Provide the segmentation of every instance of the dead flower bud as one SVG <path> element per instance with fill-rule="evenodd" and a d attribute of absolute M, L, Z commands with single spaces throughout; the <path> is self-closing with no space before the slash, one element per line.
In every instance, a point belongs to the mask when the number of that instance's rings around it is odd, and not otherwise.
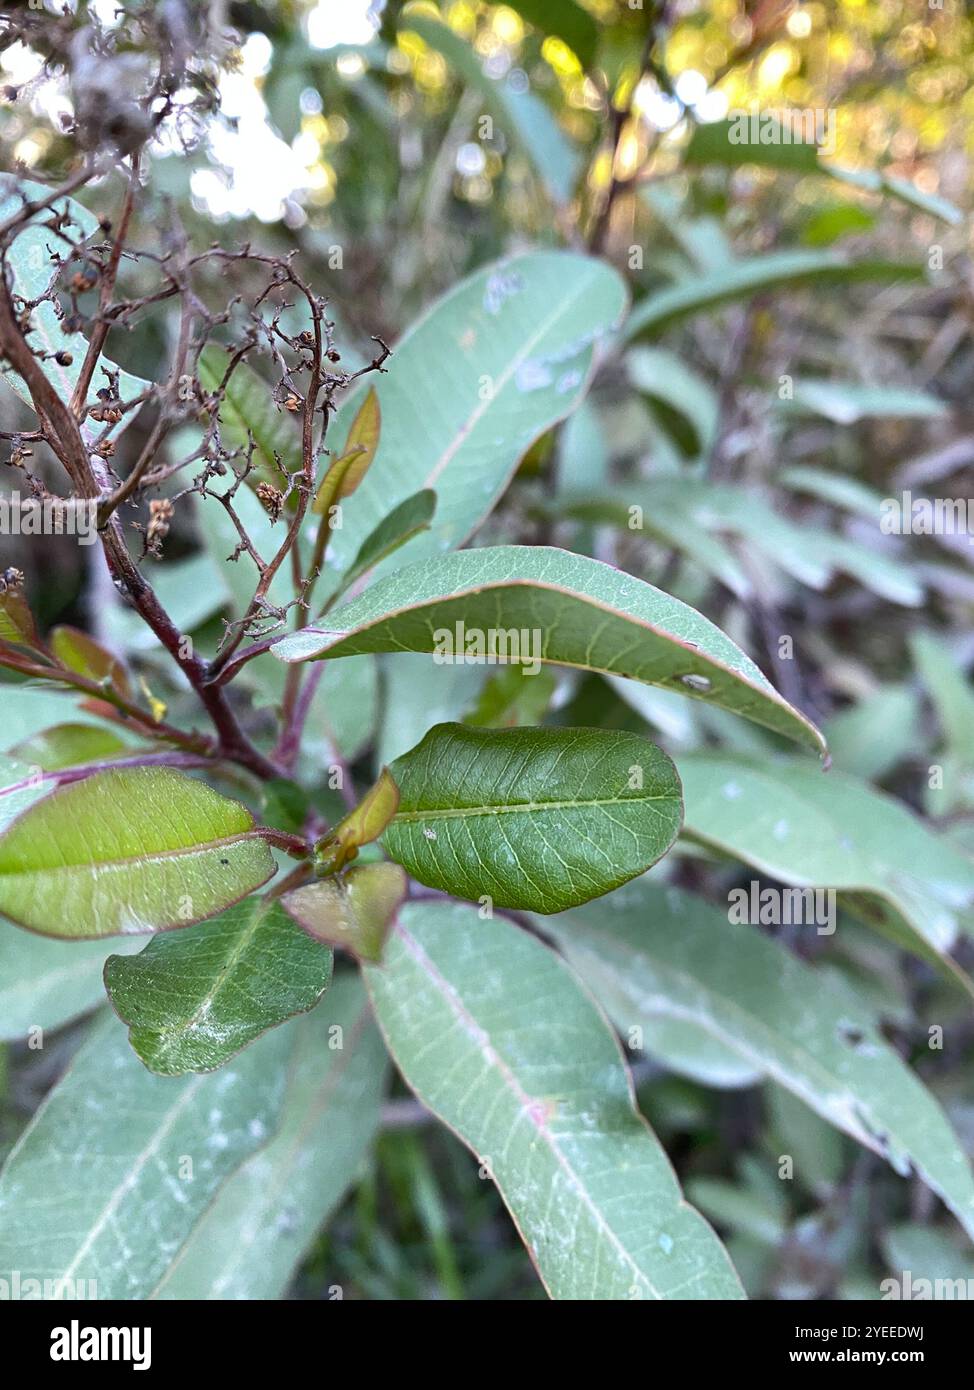
<path fill-rule="evenodd" d="M 294 413 L 300 410 L 302 403 L 299 397 L 296 394 L 292 393 L 285 398 L 285 408 L 290 412 Z"/>
<path fill-rule="evenodd" d="M 114 455 L 116 446 L 113 441 L 107 439 L 100 442 L 96 447 L 94 452 L 104 458 L 108 458 Z"/>
<path fill-rule="evenodd" d="M 272 524 L 276 523 L 280 516 L 283 508 L 284 498 L 280 491 L 268 482 L 261 482 L 257 485 L 256 492 L 258 497 L 270 517 Z"/>
<path fill-rule="evenodd" d="M 59 350 L 54 354 L 54 358 L 57 364 L 63 367 L 67 367 L 73 364 L 73 354 L 65 350 Z"/>
<path fill-rule="evenodd" d="M 73 291 L 77 293 L 82 293 L 93 288 L 97 281 L 97 275 L 93 270 L 77 271 L 73 276 L 70 283 Z"/>
<path fill-rule="evenodd" d="M 173 502 L 167 498 L 151 500 L 149 504 L 150 519 L 146 534 L 146 549 L 156 556 L 160 555 L 162 542 L 169 533 L 170 525 L 174 512 Z"/>

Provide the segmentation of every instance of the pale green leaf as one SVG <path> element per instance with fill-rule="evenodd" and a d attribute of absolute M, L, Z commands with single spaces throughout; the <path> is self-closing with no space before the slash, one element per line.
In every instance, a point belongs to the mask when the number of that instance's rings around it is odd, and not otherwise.
<path fill-rule="evenodd" d="M 685 794 L 685 834 L 790 885 L 837 889 L 840 904 L 905 947 L 959 975 L 949 955 L 964 912 L 974 900 L 974 863 L 932 832 L 901 803 L 840 772 L 821 774 L 791 758 L 768 762 L 711 754 L 681 756 L 678 766 Z"/>
<path fill-rule="evenodd" d="M 554 424 L 569 415 L 585 395 L 595 352 L 621 319 L 626 303 L 625 285 L 616 273 L 602 262 L 567 252 L 528 252 L 483 268 L 439 300 L 400 341 L 376 387 L 382 414 L 381 440 L 375 460 L 355 494 L 342 504 L 342 525 L 332 536 L 329 554 L 338 571 L 348 570 L 363 542 L 395 506 L 422 488 L 437 492 L 437 510 L 431 529 L 414 538 L 403 551 L 411 559 L 437 554 L 466 540 L 496 504 L 529 447 Z M 332 427 L 339 435 L 357 407 L 357 398 L 343 405 Z"/>
<path fill-rule="evenodd" d="M 735 921 L 694 895 L 642 882 L 622 888 L 606 905 L 591 905 L 543 924 L 623 1033 L 655 1017 L 675 1018 L 700 1030 L 803 1100 L 828 1121 L 884 1157 L 904 1177 L 916 1171 L 974 1235 L 974 1173 L 939 1104 L 883 1038 L 870 1012 L 834 974 L 825 975 L 800 961 L 755 928 Z M 738 808 L 738 819 L 747 820 L 748 808 Z"/>
<path fill-rule="evenodd" d="M 680 319 L 771 290 L 791 286 L 844 284 L 874 281 L 883 282 L 923 279 L 925 272 L 921 266 L 878 260 L 845 261 L 831 251 L 782 251 L 736 262 L 702 276 L 696 276 L 669 288 L 651 294 L 634 308 L 625 330 L 627 338 L 658 332 Z"/>
<path fill-rule="evenodd" d="M 226 1183 L 182 1250 L 149 1294 L 150 1298 L 188 1300 L 266 1300 L 284 1297 L 290 1279 L 317 1232 L 342 1199 L 377 1128 L 387 1067 L 387 1056 L 359 980 L 350 974 L 337 979 L 313 1014 L 294 1025 L 297 1041 L 279 1129 L 268 1145 L 256 1153 Z"/>
<path fill-rule="evenodd" d="M 684 1200 L 664 1152 L 635 1109 L 631 1083 L 617 1044 L 601 1016 L 562 962 L 537 940 L 502 919 L 482 920 L 476 910 L 446 903 L 412 903 L 403 910 L 389 940 L 383 965 L 365 971 L 378 1019 L 395 1060 L 413 1091 L 467 1143 L 496 1183 L 551 1297 L 564 1300 L 729 1299 L 741 1297 L 740 1285 L 725 1252 L 705 1222 Z"/>
<path fill-rule="evenodd" d="M 820 751 L 825 745 L 813 725 L 780 697 L 760 671 L 726 635 L 693 609 L 648 584 L 596 560 L 547 547 L 507 546 L 466 551 L 413 565 L 372 585 L 362 596 L 328 614 L 327 619 L 279 641 L 272 651 L 285 662 L 381 651 L 436 651 L 445 662 L 466 652 L 464 633 L 500 640 L 515 629 L 522 635 L 518 664 L 525 665 L 524 648 L 541 661 L 627 676 L 715 703 Z M 454 640 L 456 623 L 461 625 L 461 641 Z"/>
<path fill-rule="evenodd" d="M 35 215 L 16 236 L 5 260 L 12 272 L 12 288 L 26 299 L 35 299 L 46 292 L 56 270 L 51 253 L 66 255 L 67 245 L 45 225 L 56 214 L 67 213 L 70 220 L 64 230 L 73 240 L 88 239 L 99 235 L 98 219 L 72 198 L 57 198 L 50 209 Z M 79 379 L 88 344 L 81 332 L 64 333 L 61 319 L 52 302 L 45 300 L 31 310 L 31 330 L 26 339 L 35 353 L 53 354 L 41 363 L 45 374 L 65 401 L 70 399 Z M 23 206 L 22 193 L 31 200 L 46 199 L 52 190 L 38 183 L 7 174 L 0 177 L 0 222 L 17 214 Z M 117 381 L 122 402 L 134 401 L 150 389 L 150 382 L 121 369 Z M 5 365 L 2 377 L 23 400 L 32 405 L 29 391 L 20 377 Z M 98 406 L 97 391 L 107 384 L 100 367 L 91 378 L 86 405 Z M 118 435 L 135 415 L 127 411 L 118 424 L 106 429 L 109 436 Z M 84 424 L 85 435 L 106 433 L 105 423 L 92 422 Z M 63 364 L 54 361 L 54 353 L 66 353 L 71 360 Z M 104 355 L 99 366 L 115 368 Z"/>
<path fill-rule="evenodd" d="M 945 415 L 948 409 L 945 403 L 930 393 L 906 387 L 878 386 L 802 376 L 795 382 L 792 396 L 777 403 L 783 413 L 805 413 L 819 415 L 837 424 L 848 425 L 870 417 L 884 418 L 935 418 Z"/>
<path fill-rule="evenodd" d="M 69 942 L 49 940 L 0 919 L 0 1041 L 27 1041 L 30 1029 L 54 1030 L 104 1001 L 103 968 L 110 946 L 103 942 Z M 133 940 L 114 944 L 114 950 L 129 953 L 138 950 L 143 943 Z"/>
<path fill-rule="evenodd" d="M 294 1039 L 293 1031 L 275 1030 L 217 1074 L 176 1079 L 150 1075 L 135 1056 L 116 1020 L 107 1014 L 96 1024 L 68 1070 L 16 1144 L 0 1174 L 0 1269 L 21 1271 L 21 1279 L 69 1280 L 67 1296 L 141 1300 L 151 1293 L 228 1177 L 271 1136 L 278 1121 Z"/>

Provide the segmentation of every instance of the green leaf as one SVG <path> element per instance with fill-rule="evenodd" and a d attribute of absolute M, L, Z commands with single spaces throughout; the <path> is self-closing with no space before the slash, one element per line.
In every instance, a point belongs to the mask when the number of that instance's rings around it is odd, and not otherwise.
<path fill-rule="evenodd" d="M 542 185 L 556 206 L 566 206 L 572 197 L 580 168 L 579 157 L 545 102 L 529 90 L 521 90 L 506 78 L 493 79 L 485 70 L 480 57 L 465 40 L 445 25 L 426 15 L 407 13 L 402 20 L 403 27 L 417 33 L 425 43 L 442 55 L 462 80 L 484 98 L 491 113 L 509 136 L 522 147 Z"/>
<path fill-rule="evenodd" d="M 675 434 L 684 454 L 694 458 L 708 455 L 716 437 L 719 417 L 719 404 L 716 394 L 707 382 L 688 367 L 677 354 L 660 349 L 638 347 L 631 350 L 627 357 L 627 368 L 630 380 L 636 389 L 653 400 L 664 412 L 661 423 Z M 680 428 L 674 429 L 671 423 L 674 418 Z"/>
<path fill-rule="evenodd" d="M 436 494 L 430 489 L 422 489 L 395 507 L 363 542 L 351 567 L 343 579 L 343 589 L 349 588 L 351 584 L 420 533 L 428 529 L 436 508 Z"/>
<path fill-rule="evenodd" d="M 175 1079 L 151 1076 L 136 1058 L 116 1020 L 107 1014 L 93 1029 L 68 1070 L 17 1143 L 0 1174 L 0 1269 L 20 1269 L 22 1278 L 84 1281 L 86 1291 L 97 1285 L 97 1298 L 139 1300 L 148 1297 L 228 1177 L 269 1138 L 278 1120 L 295 1035 L 283 1029 L 271 1033 L 217 1075 Z"/>
<path fill-rule="evenodd" d="M 574 0 L 511 0 L 510 8 L 516 11 L 533 26 L 545 34 L 559 37 L 573 50 L 583 67 L 588 67 L 594 59 L 599 35 L 598 24 L 591 14 Z"/>
<path fill-rule="evenodd" d="M 974 1235 L 974 1176 L 960 1144 L 936 1100 L 884 1040 L 869 1010 L 836 974 L 812 969 L 752 926 L 737 922 L 693 895 L 643 882 L 630 885 L 612 898 L 611 909 L 595 904 L 543 925 L 623 1033 L 657 1017 L 677 1019 L 725 1045 L 741 1059 L 792 1092 L 832 1124 L 882 1156 L 904 1177 L 915 1170 Z M 746 822 L 750 807 L 738 805 L 737 818 Z"/>
<path fill-rule="evenodd" d="M 875 522 L 876 518 L 882 515 L 883 495 L 857 479 L 828 470 L 801 465 L 797 465 L 780 472 L 779 480 L 782 484 Z"/>
<path fill-rule="evenodd" d="M 934 1288 L 945 1289 L 944 1281 L 962 1280 L 963 1284 L 954 1286 L 949 1293 L 941 1293 L 939 1297 L 958 1297 L 967 1301 L 974 1284 L 974 1256 L 947 1231 L 916 1222 L 893 1226 L 884 1233 L 882 1242 L 889 1269 L 902 1279 L 908 1270 L 912 1283 L 912 1292 L 901 1291 L 903 1298 L 920 1299 L 921 1293 L 917 1286 L 919 1281 L 925 1279 L 932 1282 L 928 1297 L 938 1296 L 933 1292 Z"/>
<path fill-rule="evenodd" d="M 381 1098 L 389 1063 L 358 978 L 345 974 L 337 979 L 313 1014 L 294 1025 L 297 1041 L 279 1129 L 268 1145 L 256 1153 L 226 1183 L 182 1250 L 152 1291 L 152 1298 L 187 1300 L 219 1299 L 264 1300 L 281 1298 L 317 1231 L 338 1205 L 352 1181 L 379 1122 Z"/>
<path fill-rule="evenodd" d="M 695 125 L 684 153 L 684 162 L 689 165 L 725 164 L 735 167 L 754 164 L 805 174 L 818 172 L 820 168 L 816 143 L 794 138 L 792 126 L 784 127 L 767 114 L 759 118 L 761 140 L 753 142 L 739 139 L 742 127 L 734 118 Z M 743 124 L 745 134 L 750 128 L 746 115 Z M 764 144 L 765 133 L 770 141 Z"/>
<path fill-rule="evenodd" d="M 283 897 L 281 905 L 305 931 L 317 940 L 347 950 L 361 961 L 378 962 L 394 915 L 406 895 L 408 885 L 406 876 L 398 865 L 382 862 L 351 867 L 342 877 L 331 876 L 299 888 Z"/>
<path fill-rule="evenodd" d="M 373 584 L 363 595 L 329 614 L 325 622 L 282 639 L 272 649 L 281 660 L 296 661 L 383 651 L 439 652 L 440 658 L 464 657 L 465 635 L 499 641 L 516 628 L 522 659 L 525 647 L 541 661 L 621 675 L 667 687 L 723 707 L 820 751 L 825 744 L 813 724 L 781 698 L 755 665 L 712 623 L 684 603 L 621 571 L 593 559 L 550 548 L 508 546 L 466 551 L 413 565 Z M 455 642 L 456 623 L 462 624 L 461 641 Z"/>
<path fill-rule="evenodd" d="M 963 211 L 946 199 L 934 194 L 926 193 L 907 181 L 878 170 L 851 169 L 829 164 L 822 166 L 823 170 L 841 182 L 873 193 L 886 194 L 911 207 L 939 218 L 953 225 L 959 224 L 963 219 Z"/>
<path fill-rule="evenodd" d="M 713 553 L 701 547 L 699 532 L 733 535 L 746 542 L 749 553 L 757 552 L 769 562 L 810 587 L 825 590 L 837 572 L 845 572 L 890 601 L 914 607 L 923 602 L 924 590 L 901 559 L 870 550 L 842 536 L 804 522 L 799 524 L 776 512 L 760 493 L 752 489 L 691 479 L 662 478 L 608 493 L 602 505 L 614 507 L 619 525 L 622 521 L 621 507 L 641 506 L 643 527 L 654 534 L 673 537 L 672 543 L 692 554 L 734 589 L 734 572 L 727 569 L 724 546 Z"/>
<path fill-rule="evenodd" d="M 586 393 L 595 351 L 620 320 L 626 306 L 626 288 L 617 273 L 600 261 L 567 253 L 545 251 L 515 256 L 482 269 L 439 300 L 399 343 L 376 389 L 382 413 L 382 435 L 375 461 L 354 496 L 342 505 L 342 526 L 332 534 L 330 560 L 342 572 L 354 563 L 363 542 L 397 505 L 422 488 L 437 491 L 437 512 L 430 530 L 411 540 L 405 552 L 411 559 L 435 555 L 466 540 L 496 504 L 529 447 L 554 424 L 571 413 Z M 333 428 L 339 430 L 356 403 L 343 404 Z"/>
<path fill-rule="evenodd" d="M 839 425 L 849 425 L 868 418 L 939 418 L 949 413 L 946 403 L 927 392 L 905 387 L 886 387 L 824 379 L 802 377 L 794 383 L 792 397 L 775 401 L 782 413 L 819 415 Z"/>
<path fill-rule="evenodd" d="M 60 789 L 23 813 L 0 837 L 0 912 L 22 925 L 47 935 L 77 939 L 152 932 L 187 925 L 215 914 L 260 886 L 274 873 L 274 858 L 245 806 L 216 794 L 203 783 L 166 768 L 132 768 L 99 773 Z"/>
<path fill-rule="evenodd" d="M 974 691 L 969 680 L 957 662 L 947 642 L 928 631 L 919 631 L 910 636 L 910 649 L 917 672 L 931 699 L 947 745 L 957 755 L 974 760 Z"/>
<path fill-rule="evenodd" d="M 660 331 L 683 318 L 770 290 L 788 286 L 828 284 L 832 285 L 874 281 L 922 280 L 926 274 L 922 266 L 879 260 L 845 261 L 832 252 L 806 251 L 783 251 L 733 263 L 726 267 L 654 293 L 635 306 L 625 330 L 625 337 L 630 338 Z"/>
<path fill-rule="evenodd" d="M 683 495 L 682 480 L 671 485 L 668 479 L 656 483 L 619 487 L 606 486 L 597 493 L 572 495 L 561 510 L 563 514 L 574 519 L 612 526 L 648 535 L 660 543 L 684 554 L 703 570 L 724 584 L 739 598 L 749 598 L 753 591 L 752 582 L 728 546 L 695 517 L 692 497 Z"/>
<path fill-rule="evenodd" d="M 137 957 L 110 956 L 105 967 L 105 985 L 119 1017 L 129 1026 L 132 1046 L 150 1071 L 171 1076 L 216 1070 L 265 1031 L 315 1006 L 331 983 L 332 953 L 296 927 L 278 903 L 254 896 L 199 926 L 155 938 Z"/>
<path fill-rule="evenodd" d="M 395 761 L 391 770 L 400 790 L 399 809 L 381 840 L 388 853 L 422 883 L 474 901 L 489 898 L 494 906 L 557 912 L 607 892 L 651 866 L 670 849 L 681 823 L 680 785 L 668 756 L 640 735 L 589 729 L 523 728 L 492 731 L 445 723 L 432 729 L 417 747 Z"/>
<path fill-rule="evenodd" d="M 383 965 L 364 972 L 378 1019 L 394 1058 L 409 1086 L 472 1150 L 497 1185 L 551 1297 L 564 1300 L 727 1299 L 742 1297 L 738 1278 L 714 1233 L 684 1199 L 662 1148 L 635 1109 L 631 1082 L 616 1042 L 598 1011 L 561 961 L 540 942 L 502 919 L 482 920 L 476 910 L 448 903 L 411 903 L 402 912 L 388 943 Z"/>
<path fill-rule="evenodd" d="M 131 752 L 131 746 L 112 731 L 88 724 L 61 724 L 48 729 L 16 745 L 10 751 L 10 755 L 24 763 L 38 767 L 44 771 L 53 771 L 121 756 Z"/>
<path fill-rule="evenodd" d="M 465 711 L 476 703 L 486 674 L 484 669 L 471 666 L 442 666 L 430 655 L 403 653 L 393 657 L 383 658 L 383 708 L 377 743 L 377 765 L 388 765 L 419 742 L 433 724 L 448 722 L 458 722 Z M 344 663 L 326 663 L 325 669 L 341 674 Z M 355 661 L 375 658 L 351 658 Z"/>
<path fill-rule="evenodd" d="M 918 696 L 905 685 L 881 686 L 856 704 L 840 711 L 823 724 L 835 769 L 870 781 L 883 779 L 899 762 L 915 755 L 917 729 L 921 726 Z"/>
<path fill-rule="evenodd" d="M 949 955 L 964 910 L 974 901 L 974 864 L 925 827 L 903 804 L 842 773 L 818 774 L 793 758 L 768 762 L 700 753 L 678 759 L 685 800 L 685 834 L 737 858 L 786 884 L 837 889 L 840 904 L 902 945 L 963 979 Z"/>
<path fill-rule="evenodd" d="M 60 1027 L 104 1001 L 103 968 L 109 948 L 104 942 L 57 942 L 27 932 L 0 918 L 0 1041 L 26 1042 L 29 1029 L 53 1030 Z M 128 952 L 138 950 L 142 943 L 133 939 L 116 945 L 119 951 Z"/>
<path fill-rule="evenodd" d="M 12 272 L 12 289 L 25 299 L 35 299 L 45 293 L 57 269 L 51 253 L 65 254 L 66 246 L 45 224 L 56 214 L 66 214 L 70 219 L 64 230 L 75 240 L 92 238 L 99 234 L 98 219 L 73 199 L 60 197 L 49 208 L 32 219 L 17 235 L 5 258 Z M 54 303 L 46 300 L 31 310 L 31 332 L 26 338 L 33 351 L 53 354 L 40 364 L 64 401 L 70 400 L 79 379 L 89 344 L 81 332 L 65 333 Z M 47 186 L 7 174 L 0 177 L 0 222 L 17 214 L 24 205 L 20 193 L 35 201 L 47 198 L 51 191 Z M 135 400 L 150 388 L 150 382 L 120 369 L 117 386 L 123 403 Z M 98 406 L 97 391 L 106 385 L 100 366 L 114 368 L 114 364 L 103 355 L 90 383 L 86 405 Z M 31 395 L 22 379 L 5 365 L 1 378 L 31 406 Z M 114 438 L 135 416 L 130 411 L 106 433 Z M 84 433 L 102 435 L 107 427 L 97 422 L 83 426 Z M 54 360 L 54 353 L 67 353 L 71 360 L 63 365 Z"/>

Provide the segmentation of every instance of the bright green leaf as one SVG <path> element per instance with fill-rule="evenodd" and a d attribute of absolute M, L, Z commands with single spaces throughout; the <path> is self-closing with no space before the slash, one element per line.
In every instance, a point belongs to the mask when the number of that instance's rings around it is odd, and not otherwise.
<path fill-rule="evenodd" d="M 132 1047 L 150 1070 L 166 1076 L 215 1070 L 268 1029 L 316 1006 L 331 981 L 332 953 L 296 927 L 277 902 L 253 896 L 211 920 L 185 930 L 156 937 L 137 957 L 110 956 L 105 966 L 105 984 L 116 1011 L 129 1028 Z"/>
<path fill-rule="evenodd" d="M 488 730 L 447 723 L 433 728 L 416 748 L 396 760 L 391 770 L 400 790 L 399 809 L 381 840 L 386 851 L 421 882 L 475 902 L 488 896 L 495 906 L 524 908 L 551 914 L 601 895 L 647 869 L 667 852 L 679 831 L 681 819 L 680 785 L 668 756 L 640 735 L 589 729 L 531 728 Z"/>
<path fill-rule="evenodd" d="M 60 789 L 29 809 L 0 836 L 0 911 L 16 922 L 47 935 L 78 939 L 151 932 L 187 925 L 216 913 L 261 885 L 274 873 L 274 858 L 245 807 L 214 792 L 201 782 L 166 768 L 132 768 L 96 774 Z"/>

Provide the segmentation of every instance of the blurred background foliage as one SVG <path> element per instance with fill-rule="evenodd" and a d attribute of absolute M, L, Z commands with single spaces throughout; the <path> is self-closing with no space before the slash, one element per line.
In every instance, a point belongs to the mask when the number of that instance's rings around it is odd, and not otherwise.
<path fill-rule="evenodd" d="M 224 40 L 211 59 L 200 56 L 196 92 L 219 94 L 206 117 L 186 110 L 153 146 L 134 243 L 150 243 L 177 213 L 190 241 L 298 252 L 303 274 L 330 299 L 346 363 L 364 358 L 372 333 L 393 341 L 436 296 L 472 269 L 523 245 L 598 245 L 625 274 L 644 327 L 607 359 L 583 410 L 536 445 L 482 536 L 586 548 L 692 601 L 751 652 L 783 692 L 827 728 L 836 765 L 897 796 L 968 853 L 974 850 L 974 642 L 969 538 L 880 534 L 880 501 L 901 492 L 968 498 L 973 464 L 970 223 L 974 26 L 962 0 L 674 1 L 654 7 L 621 0 L 522 0 L 516 3 L 253 2 L 209 7 Z M 872 1297 L 887 1270 L 969 1277 L 974 1263 L 920 1181 L 904 1182 L 771 1083 L 704 1086 L 670 1051 L 633 1060 L 641 1102 L 693 1200 L 725 1235 L 750 1293 L 761 1298 Z M 496 1194 L 465 1151 L 400 1090 L 388 1101 L 384 1133 L 361 1178 L 297 1277 L 294 1296 L 379 1298 L 532 1298 L 541 1292 Z M 792 948 L 857 981 L 893 1042 L 947 1109 L 970 1154 L 974 1149 L 974 1032 L 968 1007 L 935 974 L 844 919 L 834 939 L 772 929 Z M 569 673 L 525 683 L 512 674 L 460 673 L 434 715 L 508 724 L 538 720 L 655 729 L 674 750 L 709 744 L 767 753 L 775 742 L 706 708 L 661 697 Z M 73 160 L 68 90 L 43 71 L 43 43 L 4 51 L 0 137 L 4 167 L 57 183 Z M 78 621 L 118 642 L 134 640 L 70 539 L 45 548 L 42 569 L 30 544 L 4 537 L 2 561 L 27 570 L 32 600 L 44 623 Z M 732 113 L 803 108 L 835 123 L 827 150 L 768 145 L 734 157 L 712 134 Z M 218 637 L 223 590 L 205 567 L 197 518 L 179 511 L 166 547 L 173 601 L 195 606 L 201 643 Z M 69 1028 L 53 1050 L 3 1052 L 0 1145 L 9 1146 L 74 1044 Z M 433 721 L 428 708 L 409 714 L 410 680 L 385 675 L 382 702 L 350 740 L 368 778 L 369 747 L 407 746 Z M 838 284 L 774 267 L 783 252 L 888 262 L 917 271 L 879 284 Z M 173 326 L 163 311 L 109 342 L 109 356 L 147 378 L 162 370 Z M 743 872 L 687 852 L 667 874 L 719 899 Z M 709 309 L 706 288 L 758 264 L 768 281 Z M 83 195 L 94 213 L 112 215 L 122 182 L 112 173 Z M 777 1181 L 780 1153 L 802 1154 L 800 1183 Z M 26 427 L 30 417 L 4 392 L 3 429 Z M 138 420 L 119 443 L 119 472 L 141 444 Z M 687 291 L 691 309 L 653 313 L 660 295 Z M 951 1046 L 929 1050 L 928 1020 L 944 1024 Z M 626 525 L 630 504 L 645 503 L 644 530 Z M 791 635 L 798 661 L 780 656 L 781 635 Z M 181 695 L 157 678 L 177 717 Z M 123 270 L 137 293 L 140 268 Z"/>

